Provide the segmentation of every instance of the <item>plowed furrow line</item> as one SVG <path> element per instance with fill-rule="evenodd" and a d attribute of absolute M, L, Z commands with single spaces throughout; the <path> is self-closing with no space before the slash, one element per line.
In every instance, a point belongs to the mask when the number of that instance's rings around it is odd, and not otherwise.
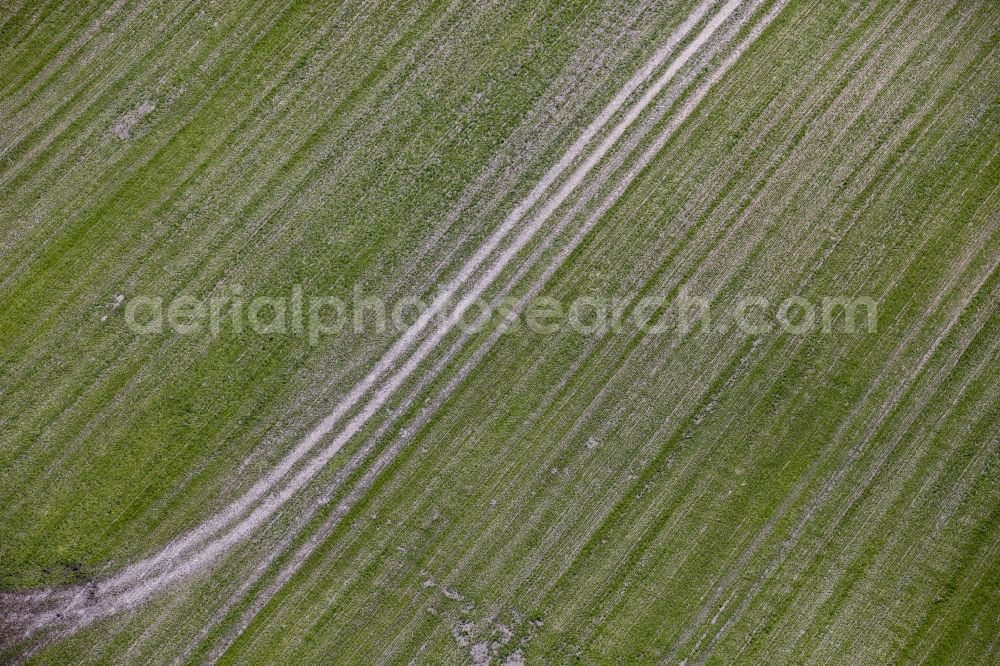
<path fill-rule="evenodd" d="M 361 384 L 347 396 L 346 400 L 270 474 L 243 498 L 187 537 L 179 540 L 150 560 L 130 567 L 117 578 L 98 587 L 97 597 L 117 588 L 128 587 L 124 583 L 155 568 L 159 562 L 173 560 L 195 545 L 227 526 L 280 481 L 333 427 L 419 337 L 429 320 L 423 318 L 383 359 Z M 368 419 L 449 331 L 443 328 L 425 341 L 388 382 L 375 392 L 372 401 L 349 421 L 344 431 L 276 494 L 264 497 L 262 503 L 222 538 L 200 548 L 185 566 L 192 567 L 211 560 L 227 548 L 243 539 L 321 469 L 329 459 Z M 513 243 L 502 251 L 496 263 L 476 283 L 471 293 L 464 297 L 461 308 L 480 295 L 498 276 L 515 255 L 523 248 L 546 219 L 560 206 L 680 67 L 675 62 L 604 139 L 533 218 L 532 223 L 515 238 Z M 549 174 L 470 261 L 445 293 L 450 296 L 459 290 L 527 212 L 542 199 L 542 195 L 624 103 L 643 79 L 636 77 L 619 94 Z M 65 621 L 70 613 L 84 623 L 100 615 L 92 609 L 82 613 L 79 607 L 94 592 L 78 592 L 72 599 L 64 615 L 46 614 L 34 620 L 33 625 L 36 630 L 57 619 Z M 120 603 L 133 604 L 178 575 L 176 570 L 152 578 L 126 593 L 125 598 L 109 604 L 112 613 Z M 739 3 L 734 1 L 726 5 L 693 42 L 677 57 L 681 64 L 709 38 Z"/>
<path fill-rule="evenodd" d="M 767 18 L 759 24 L 724 63 L 722 68 L 715 71 L 688 102 L 684 104 L 665 130 L 640 161 L 638 166 L 630 170 L 630 177 L 620 183 L 599 209 L 577 233 L 575 240 L 561 250 L 561 258 L 554 261 L 546 275 L 536 283 L 535 288 L 522 300 L 522 304 L 534 296 L 549 277 L 592 227 L 621 195 L 636 174 L 661 150 L 666 141 L 693 110 L 706 93 L 736 59 L 763 30 L 780 9 L 780 5 L 771 11 Z M 336 510 L 334 520 L 328 522 L 319 536 L 311 540 L 300 554 L 296 555 L 293 566 L 286 568 L 286 572 L 264 597 L 265 601 L 275 594 L 304 560 L 325 538 L 325 533 L 336 524 L 336 519 L 342 516 L 385 467 L 389 465 L 405 443 L 398 440 L 369 470 L 362 482 Z M 483 356 L 503 330 L 495 333 L 458 375 L 459 381 Z M 407 430 L 411 433 L 419 429 L 420 423 L 415 426 L 408 426 Z M 458 384 L 454 381 L 445 396 Z M 256 613 L 252 612 L 249 619 Z"/>

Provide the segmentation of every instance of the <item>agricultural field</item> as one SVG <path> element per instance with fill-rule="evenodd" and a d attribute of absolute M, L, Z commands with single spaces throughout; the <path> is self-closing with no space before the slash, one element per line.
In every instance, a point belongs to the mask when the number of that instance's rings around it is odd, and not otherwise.
<path fill-rule="evenodd" d="M 1000 664 L 1000 106 L 1000 5 L 994 0 L 342 0 L 10 0 L 0 7 L 0 663 L 65 664 Z"/>

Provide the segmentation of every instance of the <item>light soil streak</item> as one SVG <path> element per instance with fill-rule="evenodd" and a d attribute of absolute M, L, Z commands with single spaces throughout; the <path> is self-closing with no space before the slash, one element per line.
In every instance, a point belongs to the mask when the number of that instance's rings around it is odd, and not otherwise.
<path fill-rule="evenodd" d="M 417 342 L 432 321 L 532 208 L 537 204 L 568 167 L 583 155 L 586 147 L 706 14 L 713 2 L 702 3 L 655 55 L 618 93 L 521 204 L 515 208 L 417 322 L 400 338 L 367 376 L 338 405 L 277 467 L 235 502 L 191 532 L 167 546 L 155 556 L 132 565 L 103 582 L 91 584 L 80 589 L 48 590 L 16 596 L 19 601 L 57 606 L 35 614 L 25 610 L 14 618 L 25 623 L 24 638 L 52 624 L 68 624 L 75 630 L 99 618 L 139 604 L 167 584 L 211 562 L 247 536 L 317 474 L 336 453 L 350 440 L 454 327 L 460 317 L 491 284 L 610 149 L 696 51 L 700 49 L 739 6 L 741 0 L 730 0 L 709 22 L 583 162 L 527 225 L 459 304 L 454 314 L 422 343 L 402 367 L 377 390 L 365 407 L 348 422 L 344 429 L 281 490 L 265 498 L 295 467 Z M 206 541 L 238 519 L 263 497 L 261 503 L 235 526 L 206 545 Z"/>
<path fill-rule="evenodd" d="M 213 652 L 210 660 L 217 659 L 246 628 L 263 607 L 291 578 L 329 534 L 341 518 L 371 485 L 379 475 L 398 455 L 404 446 L 462 381 L 487 354 L 507 328 L 508 322 L 496 330 L 449 383 L 431 407 L 423 412 L 416 423 L 406 428 L 406 433 L 381 455 L 354 489 L 336 508 L 330 520 L 296 552 L 274 581 L 261 595 L 241 620 L 235 632 Z M 663 131 L 601 204 L 587 219 L 567 245 L 563 248 L 526 295 L 520 299 L 514 310 L 521 311 L 540 291 L 545 284 L 598 222 L 624 193 L 635 179 L 664 147 L 667 142 L 727 71 L 763 32 L 788 2 L 786 0 L 775 5 L 723 62 L 682 106 Z M 431 375 L 435 375 L 459 352 L 465 338 L 457 342 Z"/>
<path fill-rule="evenodd" d="M 708 621 L 712 609 L 718 602 L 725 590 L 730 588 L 735 577 L 742 571 L 742 567 L 752 554 L 758 550 L 780 519 L 805 489 L 807 481 L 815 471 L 821 459 L 817 459 L 805 478 L 799 482 L 758 535 L 736 565 L 731 570 L 725 582 L 719 584 L 712 598 L 702 609 L 696 621 L 692 622 L 675 644 L 673 649 L 665 662 L 673 661 L 678 656 L 683 644 L 692 639 L 696 628 Z M 849 461 L 835 473 L 835 479 L 829 482 L 807 510 L 805 515 L 793 531 L 777 557 L 783 558 L 787 553 L 788 545 L 795 541 L 805 524 L 812 515 L 817 502 L 821 502 L 826 498 L 835 482 L 852 462 Z M 883 375 L 879 375 L 846 422 L 841 425 L 832 438 L 837 443 L 858 415 L 861 405 L 867 404 L 881 384 Z M 912 328 L 904 341 L 897 346 L 891 358 L 885 365 L 886 369 L 897 361 L 900 355 L 918 331 Z M 903 387 L 899 386 L 882 409 L 884 411 L 877 416 L 877 423 L 884 419 L 888 410 L 895 406 Z M 947 291 L 953 285 L 954 276 L 944 291 L 940 292 L 927 309 L 927 314 L 937 308 Z M 920 361 L 918 367 L 922 368 L 931 353 L 940 342 L 940 337 Z M 730 602 L 734 590 L 727 601 L 722 604 L 717 614 L 722 612 Z M 697 652 L 707 635 L 702 636 L 693 652 Z M 967 255 L 962 262 L 963 269 L 971 258 Z M 863 442 L 870 440 L 871 433 L 867 433 Z M 770 566 L 764 576 L 769 576 L 772 571 Z M 915 131 L 916 127 L 911 127 L 908 131 Z M 728 623 L 723 629 L 728 628 Z"/>

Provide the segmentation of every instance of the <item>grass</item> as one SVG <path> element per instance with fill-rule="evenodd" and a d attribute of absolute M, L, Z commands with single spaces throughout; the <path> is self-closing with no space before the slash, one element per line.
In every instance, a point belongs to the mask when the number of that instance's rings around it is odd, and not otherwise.
<path fill-rule="evenodd" d="M 996 9 L 986 2 L 820 3 L 792 0 L 547 281 L 543 293 L 564 299 L 603 294 L 672 298 L 709 293 L 720 312 L 745 295 L 870 295 L 878 301 L 879 330 L 869 334 L 747 336 L 735 329 L 677 336 L 505 333 L 452 389 L 493 329 L 478 333 L 434 376 L 429 361 L 310 485 L 258 533 L 216 563 L 134 611 L 114 615 L 45 647 L 35 659 L 50 663 L 201 661 L 461 663 L 484 651 L 498 663 L 519 654 L 530 663 L 800 663 L 990 663 L 997 649 L 998 376 L 998 126 Z M 291 3 L 271 12 L 244 2 L 202 10 L 179 3 L 147 7 L 104 44 L 88 43 L 45 78 L 46 63 L 103 10 L 94 6 L 57 14 L 34 33 L 0 32 L 21 75 L 3 67 L 4 122 L 0 340 L 0 586 L 21 589 L 99 579 L 199 524 L 261 477 L 379 359 L 394 337 L 342 335 L 310 348 L 302 339 L 226 331 L 216 339 L 134 335 L 108 304 L 119 294 L 206 295 L 236 283 L 251 293 L 286 293 L 292 284 L 348 298 L 357 283 L 367 292 L 425 296 L 455 272 L 620 86 L 694 7 L 556 3 L 405 3 L 369 11 L 361 4 Z M 552 222 L 580 201 L 581 209 L 547 249 L 532 241 L 541 258 L 512 288 L 524 295 L 597 204 L 572 198 Z M 109 134 L 113 122 L 148 97 L 158 105 L 125 142 Z M 376 478 L 365 477 L 377 457 L 402 445 Z M 635 161 L 630 157 L 598 191 L 604 195 Z M 371 438 L 375 446 L 356 469 L 347 466 Z M 132 34 L 141 46 L 116 58 Z M 25 8 L 9 25 L 33 23 Z M 499 169 L 474 185 L 492 159 Z"/>

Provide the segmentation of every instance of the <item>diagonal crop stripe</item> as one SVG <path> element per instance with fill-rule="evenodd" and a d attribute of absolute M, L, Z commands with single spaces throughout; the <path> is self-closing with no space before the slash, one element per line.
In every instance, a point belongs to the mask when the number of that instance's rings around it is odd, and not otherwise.
<path fill-rule="evenodd" d="M 18 619 L 26 625 L 25 637 L 50 626 L 66 625 L 73 631 L 100 617 L 140 604 L 167 585 L 206 566 L 249 536 L 318 474 L 329 461 L 357 433 L 451 333 L 458 319 L 452 316 L 441 326 L 429 327 L 447 300 L 460 296 L 457 312 L 461 315 L 497 278 L 603 161 L 696 54 L 707 47 L 719 48 L 712 39 L 744 4 L 739 0 L 729 0 L 711 15 L 713 2 L 703 2 L 619 91 L 548 172 L 442 290 L 433 304 L 321 423 L 247 493 L 206 522 L 148 559 L 130 565 L 121 572 L 86 589 L 47 591 L 23 597 L 25 602 L 39 606 L 38 614 L 26 612 Z M 620 195 L 725 72 L 780 10 L 780 4 L 764 17 L 689 99 L 685 99 L 667 128 L 618 184 L 576 236 L 574 246 Z M 361 403 L 361 407 L 332 439 L 316 452 L 317 446 Z M 645 123 L 629 145 L 634 147 L 655 123 Z M 749 4 L 741 23 L 749 19 L 761 2 Z M 700 24 L 695 35 L 678 53 L 677 49 Z M 600 180 L 611 178 L 611 169 L 602 172 Z M 630 153 L 627 149 L 617 159 L 618 165 Z"/>
<path fill-rule="evenodd" d="M 993 663 L 1000 633 L 996 585 L 1000 392 L 1000 221 L 999 122 L 996 91 L 1000 8 L 988 0 L 825 2 L 821 0 L 465 0 L 201 3 L 184 0 L 15 1 L 0 13 L 0 623 L 0 663 L 665 663 Z M 197 327 L 178 324 L 187 304 L 201 305 Z"/>

